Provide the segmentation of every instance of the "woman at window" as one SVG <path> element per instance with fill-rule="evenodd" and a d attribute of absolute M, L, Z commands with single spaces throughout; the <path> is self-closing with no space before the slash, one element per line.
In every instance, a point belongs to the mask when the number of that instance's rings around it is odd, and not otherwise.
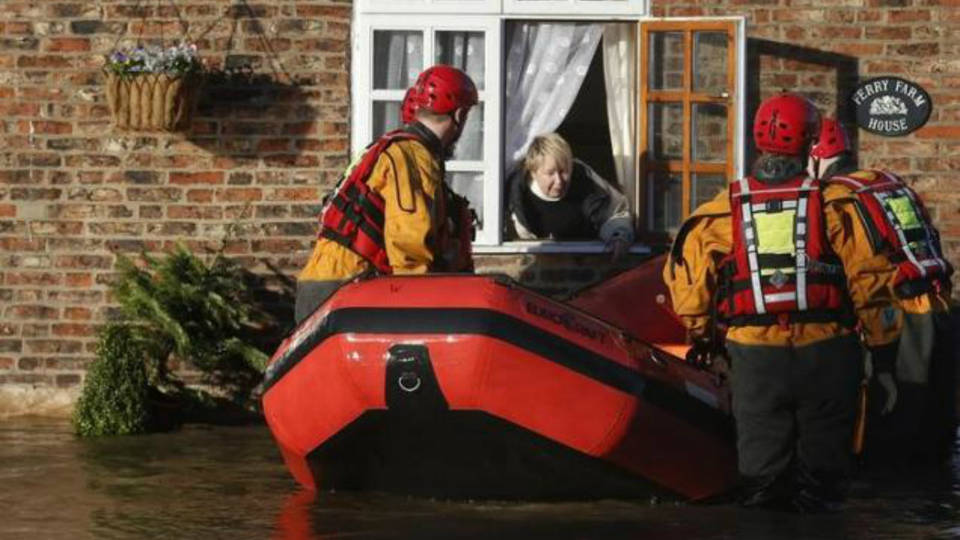
<path fill-rule="evenodd" d="M 617 259 L 628 250 L 634 238 L 632 222 L 626 197 L 585 163 L 574 158 L 568 143 L 557 133 L 535 136 L 527 152 L 522 166 L 512 180 L 510 200 L 511 221 L 519 239 L 586 240 L 601 239 Z"/>

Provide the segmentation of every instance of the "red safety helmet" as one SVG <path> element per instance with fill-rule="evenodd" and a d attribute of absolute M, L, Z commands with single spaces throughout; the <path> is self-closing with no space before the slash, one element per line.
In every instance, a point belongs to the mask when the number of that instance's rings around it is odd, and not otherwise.
<path fill-rule="evenodd" d="M 753 130 L 755 143 L 759 150 L 779 154 L 799 156 L 807 149 L 807 145 L 819 132 L 819 113 L 814 105 L 804 97 L 789 93 L 783 93 L 763 101 L 755 114 Z"/>
<path fill-rule="evenodd" d="M 811 148 L 810 152 L 810 156 L 818 159 L 828 159 L 851 150 L 850 143 L 846 132 L 837 120 L 832 118 L 823 118 L 818 140 Z"/>
<path fill-rule="evenodd" d="M 411 98 L 415 89 L 412 86 L 405 94 L 402 102 L 400 111 L 401 115 L 401 120 L 404 125 L 409 124 L 415 121 L 416 113 L 418 108 Z"/>
<path fill-rule="evenodd" d="M 406 115 L 407 108 L 406 103 L 410 102 L 410 112 L 412 117 L 420 108 L 439 114 L 449 114 L 460 108 L 468 108 L 478 103 L 478 94 L 475 84 L 467 74 L 456 68 L 445 65 L 436 65 L 425 70 L 418 77 L 414 85 L 410 89 L 402 107 L 402 117 Z"/>

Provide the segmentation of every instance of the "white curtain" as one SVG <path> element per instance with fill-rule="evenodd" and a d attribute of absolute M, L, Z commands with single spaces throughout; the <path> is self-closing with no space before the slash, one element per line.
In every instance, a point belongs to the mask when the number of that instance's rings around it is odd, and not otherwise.
<path fill-rule="evenodd" d="M 618 180 L 625 193 L 634 193 L 636 179 L 635 166 L 635 109 L 637 85 L 636 76 L 636 24 L 609 23 L 603 26 L 603 60 L 607 101 L 607 111 L 614 164 Z"/>
<path fill-rule="evenodd" d="M 381 89 L 405 89 L 413 83 L 419 73 L 423 58 L 423 36 L 421 32 L 399 31 L 378 31 L 375 36 L 374 65 L 374 88 Z"/>
<path fill-rule="evenodd" d="M 420 71 L 423 60 L 423 33 L 418 31 L 377 31 L 374 40 L 374 58 L 373 77 L 375 89 L 405 89 L 412 85 Z M 374 103 L 373 116 L 373 136 L 376 137 L 400 126 L 400 101 L 379 101 Z"/>
<path fill-rule="evenodd" d="M 534 136 L 553 131 L 561 124 L 579 91 L 603 32 L 603 25 L 578 23 L 518 23 L 509 39 L 506 65 L 505 144 L 506 171 L 511 172 L 521 160 Z"/>

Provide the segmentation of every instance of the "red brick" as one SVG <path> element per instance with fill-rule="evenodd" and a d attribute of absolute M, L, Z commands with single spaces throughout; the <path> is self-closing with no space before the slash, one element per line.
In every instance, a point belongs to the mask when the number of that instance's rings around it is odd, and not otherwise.
<path fill-rule="evenodd" d="M 113 257 L 109 255 L 98 255 L 91 254 L 87 255 L 61 255 L 54 257 L 54 267 L 59 268 L 96 269 L 108 269 L 112 268 L 113 262 Z"/>
<path fill-rule="evenodd" d="M 911 28 L 906 26 L 881 26 L 877 27 L 871 26 L 864 29 L 866 39 L 877 40 L 909 40 L 912 35 Z"/>
<path fill-rule="evenodd" d="M 46 45 L 45 50 L 52 52 L 80 52 L 89 51 L 91 47 L 89 39 L 85 38 L 51 38 Z"/>
<path fill-rule="evenodd" d="M 59 318 L 59 310 L 55 308 L 39 305 L 17 305 L 6 308 L 3 315 L 8 318 L 17 319 L 55 319 Z"/>
<path fill-rule="evenodd" d="M 262 139 L 257 144 L 257 152 L 261 153 L 272 152 L 290 152 L 292 140 L 284 138 L 285 139 Z"/>
<path fill-rule="evenodd" d="M 71 340 L 25 340 L 27 352 L 35 354 L 77 354 L 83 352 L 83 342 Z M 56 363 L 56 359 L 54 362 L 45 362 L 45 364 Z M 43 367 L 51 367 L 48 364 Z"/>
<path fill-rule="evenodd" d="M 217 196 L 218 200 L 226 202 L 237 201 L 248 201 L 252 202 L 262 200 L 263 196 L 262 190 L 257 188 L 230 188 L 222 190 L 217 190 Z"/>
<path fill-rule="evenodd" d="M 212 172 L 198 172 L 194 173 L 180 172 L 170 172 L 170 184 L 222 184 L 224 181 L 224 172 L 214 171 Z"/>
<path fill-rule="evenodd" d="M 7 272 L 5 284 L 21 286 L 25 285 L 32 286 L 59 286 L 62 282 L 62 275 L 58 274 L 43 272 Z"/>
<path fill-rule="evenodd" d="M 167 207 L 167 217 L 171 219 L 204 219 L 211 220 L 222 219 L 223 215 L 222 209 L 218 207 L 207 207 L 195 205 L 172 205 Z"/>
<path fill-rule="evenodd" d="M 35 56 L 20 56 L 17 61 L 17 67 L 22 68 L 61 69 L 74 68 L 74 61 L 69 57 L 61 55 L 37 55 Z"/>
<path fill-rule="evenodd" d="M 69 287 L 86 288 L 93 285 L 93 275 L 90 273 L 65 273 L 64 285 Z"/>
<path fill-rule="evenodd" d="M 281 188 L 269 191 L 263 200 L 272 201 L 316 201 L 320 200 L 320 192 L 315 188 Z"/>
<path fill-rule="evenodd" d="M 52 331 L 53 335 L 64 336 L 78 336 L 83 337 L 95 335 L 95 327 L 89 324 L 69 323 L 52 324 Z"/>
<path fill-rule="evenodd" d="M 915 135 L 919 138 L 957 139 L 960 139 L 960 125 L 944 125 L 932 126 L 928 125 L 915 132 Z"/>
<path fill-rule="evenodd" d="M 213 201 L 213 190 L 207 189 L 190 189 L 186 195 L 186 199 L 191 202 L 200 203 L 207 203 Z"/>
<path fill-rule="evenodd" d="M 298 4 L 296 7 L 296 13 L 299 17 L 312 18 L 316 18 L 325 20 L 333 18 L 337 18 L 347 20 L 351 19 L 351 10 L 349 6 L 334 6 L 320 5 Z"/>
<path fill-rule="evenodd" d="M 16 217 L 17 213 L 17 206 L 12 204 L 0 204 L 0 217 L 5 218 L 12 218 Z"/>

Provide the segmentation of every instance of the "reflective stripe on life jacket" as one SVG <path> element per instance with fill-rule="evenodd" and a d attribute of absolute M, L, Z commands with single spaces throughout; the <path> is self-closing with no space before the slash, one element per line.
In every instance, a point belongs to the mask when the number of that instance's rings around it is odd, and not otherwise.
<path fill-rule="evenodd" d="M 384 213 L 385 203 L 381 195 L 370 188 L 367 182 L 379 158 L 391 143 L 402 140 L 419 139 L 415 134 L 402 130 L 397 130 L 383 135 L 368 147 L 360 159 L 346 169 L 333 194 L 323 209 L 320 216 L 320 236 L 329 239 L 350 249 L 372 264 L 380 273 L 391 274 L 392 270 L 385 250 L 384 231 Z"/>
<path fill-rule="evenodd" d="M 839 322 L 847 304 L 843 267 L 826 240 L 822 198 L 818 181 L 804 176 L 775 185 L 763 183 L 749 176 L 730 185 L 731 217 L 734 237 L 731 253 L 721 261 L 721 272 L 724 277 L 719 311 L 732 325 L 769 324 L 774 321 L 790 320 L 790 314 L 802 314 L 796 320 L 828 319 Z"/>
<path fill-rule="evenodd" d="M 898 177 L 885 171 L 869 170 L 870 178 L 842 175 L 833 176 L 827 181 L 840 183 L 846 186 L 856 194 L 858 202 L 865 210 L 864 219 L 880 240 L 879 250 L 886 250 L 891 260 L 898 268 L 894 285 L 900 296 L 905 298 L 919 295 L 939 285 L 940 281 L 948 278 L 952 272 L 952 266 L 943 258 L 938 231 L 932 224 L 928 213 L 918 195 Z"/>

